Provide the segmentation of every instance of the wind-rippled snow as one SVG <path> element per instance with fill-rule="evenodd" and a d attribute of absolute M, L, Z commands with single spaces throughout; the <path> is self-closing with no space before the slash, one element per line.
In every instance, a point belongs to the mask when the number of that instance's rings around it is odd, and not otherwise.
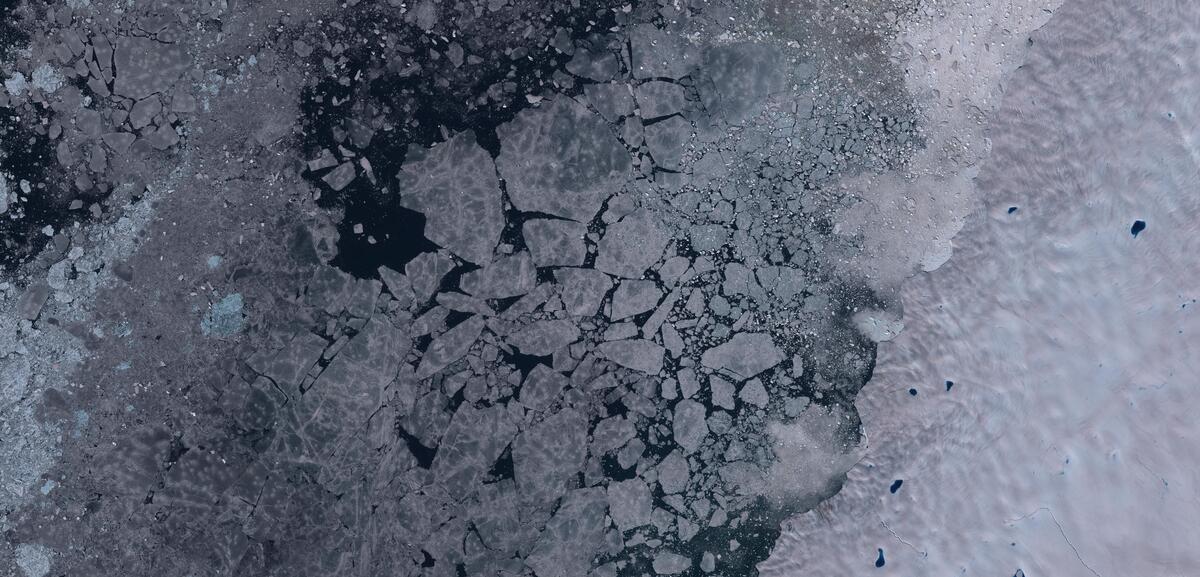
<path fill-rule="evenodd" d="M 954 240 L 954 254 L 946 265 L 905 285 L 905 330 L 895 341 L 882 344 L 874 379 L 858 397 L 869 448 L 839 495 L 789 522 L 771 558 L 761 565 L 764 575 L 874 575 L 1179 576 L 1200 574 L 1200 303 L 1200 27 L 1200 4 L 1193 2 L 1070 1 L 1033 38 L 1026 64 L 1010 78 L 1002 107 L 991 129 L 993 148 L 977 182 L 984 205 Z M 1136 237 L 1130 231 L 1136 219 L 1146 224 Z"/>

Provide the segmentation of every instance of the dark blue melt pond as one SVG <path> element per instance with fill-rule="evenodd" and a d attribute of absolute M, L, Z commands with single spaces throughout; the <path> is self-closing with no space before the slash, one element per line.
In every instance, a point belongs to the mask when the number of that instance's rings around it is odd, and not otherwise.
<path fill-rule="evenodd" d="M 897 478 L 890 486 L 890 491 L 893 495 L 900 489 L 903 483 L 903 480 Z"/>
<path fill-rule="evenodd" d="M 950 380 L 946 380 L 945 383 L 945 388 L 948 393 L 953 387 L 954 385 L 954 382 Z"/>
<path fill-rule="evenodd" d="M 1135 220 L 1130 230 L 1131 234 L 1136 238 L 1141 232 L 1145 230 L 1146 226 L 1145 222 L 1141 220 Z"/>
<path fill-rule="evenodd" d="M 882 549 L 878 549 L 878 556 L 875 562 L 875 567 L 880 568 L 884 566 L 885 562 L 884 553 Z"/>
<path fill-rule="evenodd" d="M 918 392 L 916 388 L 910 388 L 908 391 L 911 396 L 915 396 L 919 393 Z"/>
<path fill-rule="evenodd" d="M 1019 208 L 1015 206 L 1011 206 L 1007 209 L 1008 214 L 1012 214 L 1016 212 Z"/>

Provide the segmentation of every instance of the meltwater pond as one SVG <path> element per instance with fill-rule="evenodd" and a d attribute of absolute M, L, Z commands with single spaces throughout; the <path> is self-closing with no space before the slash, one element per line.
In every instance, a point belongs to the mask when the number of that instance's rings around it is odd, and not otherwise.
<path fill-rule="evenodd" d="M 1200 6 L 1192 2 L 1069 1 L 1033 38 L 1026 66 L 1013 75 L 992 133 L 993 151 L 977 182 L 985 205 L 955 239 L 954 256 L 940 269 L 912 280 L 904 292 L 906 330 L 892 342 L 881 345 L 876 373 L 858 399 L 869 447 L 841 493 L 817 510 L 791 519 L 771 558 L 761 566 L 764 575 L 1194 575 L 1200 569 L 1199 426 L 1194 416 L 1200 408 L 1200 321 L 1195 300 L 1200 296 L 1200 193 L 1200 148 L 1200 64 L 1192 57 L 1200 46 Z"/>

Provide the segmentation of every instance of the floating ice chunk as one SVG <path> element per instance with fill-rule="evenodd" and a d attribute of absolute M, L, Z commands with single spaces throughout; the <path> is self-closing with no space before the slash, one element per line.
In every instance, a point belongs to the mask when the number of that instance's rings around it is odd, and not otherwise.
<path fill-rule="evenodd" d="M 612 280 L 605 273 L 591 269 L 565 269 L 557 269 L 554 273 L 556 279 L 561 285 L 561 299 L 567 312 L 572 315 L 586 317 L 595 315 L 605 295 L 612 286 Z"/>
<path fill-rule="evenodd" d="M 702 445 L 709 432 L 706 420 L 706 409 L 698 402 L 689 399 L 685 399 L 678 402 L 674 409 L 672 432 L 675 442 L 687 453 L 693 453 Z"/>
<path fill-rule="evenodd" d="M 607 342 L 598 345 L 597 349 L 600 354 L 621 366 L 651 375 L 656 375 L 662 370 L 664 355 L 663 347 L 651 341 L 638 339 Z"/>
<path fill-rule="evenodd" d="M 786 88 L 785 59 L 780 50 L 766 43 L 745 42 L 707 48 L 703 56 L 703 65 L 698 68 L 697 89 L 705 108 L 709 113 L 724 118 L 728 123 L 739 124 L 759 111 L 770 95 Z"/>
<path fill-rule="evenodd" d="M 13 97 L 20 97 L 28 90 L 28 81 L 22 72 L 15 72 L 13 75 L 4 81 L 5 88 L 9 95 Z"/>
<path fill-rule="evenodd" d="M 694 370 L 690 368 L 683 368 L 676 374 L 680 387 L 683 398 L 692 398 L 700 389 L 700 384 L 698 379 Z"/>
<path fill-rule="evenodd" d="M 153 120 L 162 110 L 162 106 L 161 101 L 157 95 L 153 95 L 136 102 L 130 110 L 129 114 L 128 121 L 134 129 L 139 130 L 151 124 Z"/>
<path fill-rule="evenodd" d="M 479 298 L 489 299 L 504 298 L 526 294 L 536 286 L 536 271 L 529 253 L 523 252 L 499 258 L 479 270 L 464 274 L 461 281 L 461 286 L 464 291 Z"/>
<path fill-rule="evenodd" d="M 522 384 L 519 395 L 521 403 L 530 408 L 537 410 L 545 409 L 557 398 L 568 383 L 567 378 L 562 374 L 542 364 L 537 364 L 529 373 Z"/>
<path fill-rule="evenodd" d="M 522 233 L 535 264 L 540 267 L 553 266 L 579 266 L 583 264 L 586 254 L 584 239 L 587 233 L 587 225 L 573 221 L 552 219 L 535 219 L 524 222 L 522 229 Z"/>
<path fill-rule="evenodd" d="M 302 331 L 293 338 L 278 352 L 260 351 L 249 357 L 246 362 L 255 372 L 268 377 L 287 393 L 298 390 L 306 373 L 318 360 L 328 343 L 320 337 L 308 331 Z"/>
<path fill-rule="evenodd" d="M 209 309 L 202 319 L 200 325 L 201 330 L 206 336 L 225 337 L 232 336 L 240 331 L 244 321 L 243 308 L 244 304 L 242 295 L 238 293 L 233 293 L 210 305 Z"/>
<path fill-rule="evenodd" d="M 769 401 L 769 396 L 765 388 L 759 379 L 752 379 L 744 385 L 739 394 L 739 398 L 746 403 L 762 408 L 766 407 Z"/>
<path fill-rule="evenodd" d="M 411 287 L 418 302 L 424 302 L 430 298 L 440 285 L 442 278 L 454 268 L 455 262 L 443 251 L 423 253 L 414 258 L 405 265 L 405 274 L 411 283 Z"/>
<path fill-rule="evenodd" d="M 672 552 L 664 551 L 657 553 L 652 563 L 654 571 L 658 574 L 663 575 L 671 575 L 681 573 L 685 571 L 691 567 L 691 562 L 689 558 Z"/>
<path fill-rule="evenodd" d="M 636 88 L 636 97 L 642 118 L 652 119 L 682 112 L 687 105 L 686 93 L 683 87 L 676 83 L 656 80 L 643 83 Z"/>
<path fill-rule="evenodd" d="M 165 150 L 173 146 L 179 142 L 180 138 L 178 133 L 172 125 L 168 124 L 164 124 L 145 137 L 145 141 L 152 147 L 157 150 Z"/>
<path fill-rule="evenodd" d="M 673 357 L 679 357 L 685 349 L 685 344 L 682 338 L 672 324 L 667 324 L 662 326 L 661 331 L 663 343 Z"/>
<path fill-rule="evenodd" d="M 47 283 L 39 282 L 31 285 L 23 292 L 17 303 L 17 312 L 21 318 L 32 321 L 37 319 L 46 303 L 50 293 L 50 287 Z"/>
<path fill-rule="evenodd" d="M 653 499 L 650 489 L 641 477 L 628 480 L 610 483 L 607 489 L 607 496 L 609 508 L 609 513 L 618 529 L 624 532 L 650 523 L 653 506 Z"/>
<path fill-rule="evenodd" d="M 664 77 L 677 79 L 688 74 L 697 59 L 695 50 L 679 36 L 658 28 L 652 24 L 638 24 L 630 29 L 629 33 L 633 73 L 635 77 L 641 79 L 645 78 Z"/>
<path fill-rule="evenodd" d="M 507 342 L 519 349 L 522 353 L 538 356 L 548 356 L 561 348 L 578 340 L 581 334 L 579 329 L 574 322 L 558 319 L 552 319 L 533 322 L 507 337 Z"/>
<path fill-rule="evenodd" d="M 678 451 L 673 451 L 657 465 L 658 481 L 665 494 L 679 493 L 685 490 L 690 478 L 690 470 L 686 458 Z"/>
<path fill-rule="evenodd" d="M 526 561 L 538 577 L 574 577 L 586 575 L 596 551 L 603 542 L 604 520 L 607 502 L 603 489 L 589 488 L 573 491 L 564 498 L 562 504 L 548 523 Z"/>
<path fill-rule="evenodd" d="M 32 83 L 35 88 L 46 94 L 51 94 L 57 91 L 64 84 L 65 80 L 61 73 L 54 67 L 47 63 L 43 63 L 32 72 Z"/>
<path fill-rule="evenodd" d="M 15 546 L 14 555 L 17 567 L 21 570 L 25 577 L 44 577 L 49 574 L 51 567 L 51 550 L 43 545 L 22 543 Z"/>
<path fill-rule="evenodd" d="M 634 109 L 634 98 L 629 86 L 625 84 L 613 83 L 609 84 L 589 84 L 584 87 L 585 98 L 609 122 L 616 123 L 623 117 L 630 115 Z"/>
<path fill-rule="evenodd" d="M 622 416 L 615 416 L 598 422 L 592 433 L 593 441 L 592 446 L 593 454 L 602 455 L 620 447 L 636 436 L 637 432 L 632 421 Z"/>
<path fill-rule="evenodd" d="M 492 157 L 477 142 L 474 132 L 466 131 L 431 149 L 410 148 L 410 153 L 397 177 L 403 206 L 422 212 L 427 218 L 425 234 L 432 241 L 470 262 L 481 265 L 489 262 L 503 230 L 504 220 L 499 183 Z"/>
<path fill-rule="evenodd" d="M 582 222 L 590 221 L 607 197 L 627 179 L 632 165 L 629 154 L 602 119 L 571 98 L 559 97 L 544 106 L 523 110 L 510 122 L 497 128 L 502 150 L 496 160 L 497 170 L 505 178 L 510 199 L 520 211 L 541 212 Z"/>
<path fill-rule="evenodd" d="M 627 280 L 622 282 L 613 293 L 611 309 L 610 320 L 616 321 L 648 311 L 654 308 L 662 297 L 662 293 L 653 281 L 643 280 Z"/>
<path fill-rule="evenodd" d="M 699 224 L 691 227 L 689 231 L 689 238 L 692 248 L 697 252 L 706 252 L 718 250 L 722 247 L 728 244 L 729 231 L 723 225 L 713 224 Z"/>
<path fill-rule="evenodd" d="M 673 116 L 645 127 L 645 141 L 648 149 L 657 166 L 669 170 L 679 170 L 681 161 L 686 147 L 691 140 L 693 131 L 691 123 L 679 116 Z"/>
<path fill-rule="evenodd" d="M 582 468 L 586 454 L 587 418 L 581 413 L 572 409 L 565 409 L 528 428 L 516 438 L 513 448 L 514 474 L 522 493 L 534 500 L 550 501 L 567 492 L 568 486 Z"/>
<path fill-rule="evenodd" d="M 418 379 L 429 377 L 465 355 L 467 351 L 479 336 L 484 326 L 484 321 L 480 316 L 475 315 L 443 333 L 430 344 L 423 356 L 416 373 Z"/>
<path fill-rule="evenodd" d="M 354 162 L 347 161 L 342 163 L 336 168 L 324 176 L 321 179 L 335 191 L 340 191 L 344 189 L 355 179 L 357 174 Z"/>
<path fill-rule="evenodd" d="M 711 369 L 720 370 L 741 379 L 751 378 L 783 361 L 785 357 L 784 352 L 775 345 L 770 335 L 765 333 L 738 333 L 725 343 L 709 349 L 701 355 L 701 364 Z"/>
<path fill-rule="evenodd" d="M 488 471 L 517 433 L 517 425 L 508 419 L 508 411 L 499 405 L 477 410 L 469 403 L 463 403 L 456 412 L 443 438 L 431 467 L 433 475 L 453 498 L 460 499 L 467 496 L 476 486 L 476 482 Z"/>
<path fill-rule="evenodd" d="M 150 38 L 123 36 L 116 42 L 114 64 L 118 73 L 114 82 L 114 93 L 134 99 L 141 99 L 155 93 L 168 93 L 176 81 L 187 69 L 191 63 L 191 58 L 181 44 L 166 44 Z M 98 58 L 107 51 L 97 48 L 96 53 Z M 102 70 L 108 67 L 101 65 Z"/>
<path fill-rule="evenodd" d="M 611 80 L 619 69 L 619 63 L 615 55 L 610 51 L 602 49 L 592 50 L 585 48 L 576 49 L 574 56 L 565 66 L 566 70 L 572 74 L 598 82 L 603 82 Z"/>
<path fill-rule="evenodd" d="M 709 378 L 709 385 L 712 404 L 719 407 L 733 411 L 736 407 L 734 398 L 735 388 L 732 384 L 718 376 L 714 375 Z"/>
<path fill-rule="evenodd" d="M 595 262 L 596 269 L 618 276 L 629 278 L 640 278 L 645 270 L 660 259 L 666 246 L 670 239 L 670 233 L 658 217 L 646 209 L 639 209 L 608 227 L 598 246 L 599 252 Z"/>

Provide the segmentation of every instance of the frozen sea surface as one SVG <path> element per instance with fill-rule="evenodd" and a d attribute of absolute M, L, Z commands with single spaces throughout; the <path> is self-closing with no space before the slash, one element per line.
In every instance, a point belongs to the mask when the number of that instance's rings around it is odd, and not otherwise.
<path fill-rule="evenodd" d="M 1033 38 L 1026 65 L 1012 76 L 991 135 L 993 150 L 977 181 L 984 204 L 954 240 L 954 255 L 942 268 L 914 279 L 904 288 L 905 331 L 880 348 L 876 374 L 858 398 L 868 442 L 867 454 L 838 496 L 789 522 L 771 558 L 761 565 L 764 575 L 874 575 L 1179 576 L 1200 574 L 1200 448 L 1200 391 L 1200 229 L 1200 148 L 1200 4 L 1190 2 L 1069 1 Z M 1138 219 L 1145 228 L 1131 234 Z"/>

